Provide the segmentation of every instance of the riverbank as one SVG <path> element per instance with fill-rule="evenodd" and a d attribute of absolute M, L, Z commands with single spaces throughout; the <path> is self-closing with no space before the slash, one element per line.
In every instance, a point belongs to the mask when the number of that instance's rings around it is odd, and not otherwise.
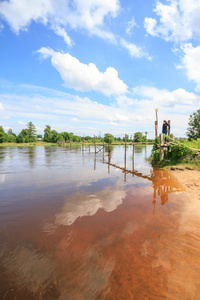
<path fill-rule="evenodd" d="M 182 185 L 185 189 L 192 197 L 197 199 L 200 200 L 200 169 L 196 169 L 192 170 L 184 168 L 172 167 L 170 169 L 173 174 L 176 178 Z"/>
<path fill-rule="evenodd" d="M 50 143 L 39 141 L 38 142 L 28 143 L 0 143 L 0 147 L 27 147 L 42 146 L 58 146 L 58 144 L 56 143 Z"/>

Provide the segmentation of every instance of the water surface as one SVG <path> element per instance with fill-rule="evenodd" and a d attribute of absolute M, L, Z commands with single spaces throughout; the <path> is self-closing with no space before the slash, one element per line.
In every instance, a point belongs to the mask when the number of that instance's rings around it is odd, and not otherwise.
<path fill-rule="evenodd" d="M 83 151 L 56 147 L 32 147 L 0 148 L 0 298 L 5 299 L 141 299 L 199 299 L 200 295 L 200 204 L 190 198 L 170 172 L 152 169 L 145 159 L 151 153 L 151 146 L 135 146 L 133 159 L 133 146 L 127 146 L 126 160 L 124 160 L 124 146 L 114 146 L 111 156 L 106 152 L 104 156 L 100 150 L 95 156 L 94 148 Z"/>

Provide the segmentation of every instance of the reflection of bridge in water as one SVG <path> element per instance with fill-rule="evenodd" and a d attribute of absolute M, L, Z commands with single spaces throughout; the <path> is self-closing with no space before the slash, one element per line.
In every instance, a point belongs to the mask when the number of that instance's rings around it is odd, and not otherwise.
<path fill-rule="evenodd" d="M 126 165 L 126 155 L 125 153 L 124 162 L 124 167 L 119 166 L 113 163 L 111 163 L 112 152 L 111 152 L 107 154 L 108 157 L 108 161 L 105 161 L 104 155 L 103 158 L 103 163 L 104 163 L 108 165 L 108 173 L 110 173 L 110 168 L 112 167 L 118 169 L 120 169 L 124 175 L 124 180 L 126 183 L 126 178 L 127 174 L 132 174 L 133 178 L 135 176 L 146 180 L 151 181 L 153 189 L 153 211 L 153 215 L 155 215 L 156 204 L 157 200 L 157 196 L 159 196 L 160 197 L 161 205 L 163 205 L 168 202 L 170 192 L 171 193 L 181 192 L 184 190 L 183 189 L 182 185 L 178 182 L 170 171 L 163 170 L 155 168 L 154 168 L 150 171 L 151 175 L 144 175 L 136 170 L 134 170 L 134 154 L 132 157 L 132 170 L 127 168 Z M 94 165 L 96 169 L 96 154 L 95 156 L 95 160 Z"/>

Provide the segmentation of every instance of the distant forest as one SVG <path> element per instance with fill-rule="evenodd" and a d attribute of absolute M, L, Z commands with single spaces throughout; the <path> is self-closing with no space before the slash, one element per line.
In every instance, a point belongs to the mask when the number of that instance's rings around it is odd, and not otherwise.
<path fill-rule="evenodd" d="M 21 132 L 17 135 L 13 132 L 11 128 L 6 132 L 4 130 L 2 126 L 0 126 L 0 143 L 33 143 L 39 141 L 43 141 L 49 143 L 66 142 L 70 141 L 75 142 L 94 142 L 94 138 L 97 143 L 105 141 L 107 144 L 110 139 L 110 143 L 117 142 L 125 142 L 125 135 L 123 138 L 119 137 L 114 137 L 111 133 L 106 133 L 103 138 L 99 136 L 97 137 L 86 136 L 80 137 L 82 136 L 75 135 L 71 132 L 67 132 L 65 131 L 60 133 L 53 129 L 51 129 L 50 125 L 46 125 L 44 132 L 44 136 L 37 134 L 36 126 L 31 122 L 27 123 L 27 128 L 21 130 Z M 126 135 L 126 141 L 129 142 L 150 142 L 153 140 L 147 138 L 148 131 L 147 133 L 146 131 L 144 136 L 142 132 L 137 132 L 130 136 Z"/>

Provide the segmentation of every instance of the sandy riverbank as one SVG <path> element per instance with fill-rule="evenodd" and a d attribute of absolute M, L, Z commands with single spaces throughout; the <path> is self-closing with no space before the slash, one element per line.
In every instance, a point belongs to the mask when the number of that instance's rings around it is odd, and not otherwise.
<path fill-rule="evenodd" d="M 173 168 L 171 171 L 178 181 L 182 184 L 186 191 L 187 192 L 193 197 L 199 200 L 200 200 L 200 170 L 195 170 L 181 169 L 177 169 L 173 170 Z"/>

